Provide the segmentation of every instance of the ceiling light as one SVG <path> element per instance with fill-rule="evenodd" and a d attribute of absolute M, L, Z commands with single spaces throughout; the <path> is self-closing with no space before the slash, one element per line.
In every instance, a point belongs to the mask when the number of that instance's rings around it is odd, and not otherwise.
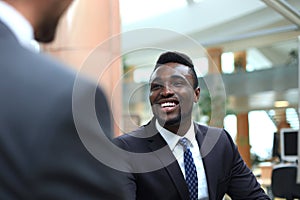
<path fill-rule="evenodd" d="M 274 104 L 274 106 L 278 108 L 287 107 L 289 106 L 289 102 L 287 101 L 276 101 Z"/>

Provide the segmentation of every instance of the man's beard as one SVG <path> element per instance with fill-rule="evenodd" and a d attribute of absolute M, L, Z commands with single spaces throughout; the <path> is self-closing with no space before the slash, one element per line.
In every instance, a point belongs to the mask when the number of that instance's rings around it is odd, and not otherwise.
<path fill-rule="evenodd" d="M 180 125 L 181 119 L 181 115 L 178 115 L 178 116 L 172 119 L 165 120 L 161 118 L 157 117 L 158 121 L 159 122 L 161 126 L 165 127 L 170 126 Z"/>

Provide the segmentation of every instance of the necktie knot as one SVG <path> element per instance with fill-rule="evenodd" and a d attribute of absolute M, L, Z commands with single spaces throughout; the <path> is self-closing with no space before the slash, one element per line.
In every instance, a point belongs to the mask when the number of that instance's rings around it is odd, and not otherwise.
<path fill-rule="evenodd" d="M 185 138 L 181 138 L 179 141 L 179 142 L 183 147 L 185 152 L 186 151 L 189 149 L 188 139 L 184 137 Z"/>

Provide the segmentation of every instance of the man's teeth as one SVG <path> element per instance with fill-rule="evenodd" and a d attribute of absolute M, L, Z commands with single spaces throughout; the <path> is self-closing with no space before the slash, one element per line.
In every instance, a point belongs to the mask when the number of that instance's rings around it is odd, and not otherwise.
<path fill-rule="evenodd" d="M 164 102 L 166 103 L 162 103 L 161 106 L 162 107 L 173 107 L 177 105 L 173 102 Z"/>

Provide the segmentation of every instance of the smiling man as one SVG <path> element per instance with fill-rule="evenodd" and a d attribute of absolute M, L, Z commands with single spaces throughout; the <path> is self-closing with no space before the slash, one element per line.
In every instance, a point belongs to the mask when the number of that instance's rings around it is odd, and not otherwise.
<path fill-rule="evenodd" d="M 200 90 L 198 86 L 198 81 L 192 61 L 187 55 L 177 52 L 164 52 L 159 58 L 150 79 L 150 93 L 149 97 L 151 104 L 154 117 L 149 123 L 128 134 L 125 134 L 115 139 L 115 143 L 121 148 L 130 152 L 139 153 L 145 153 L 143 162 L 134 163 L 133 159 L 128 159 L 131 166 L 138 166 L 142 168 L 157 162 L 165 163 L 162 168 L 150 171 L 140 172 L 135 171 L 124 173 L 126 180 L 123 187 L 130 200 L 135 199 L 146 200 L 151 199 L 160 200 L 194 200 L 198 199 L 205 200 L 221 200 L 226 193 L 233 199 L 270 199 L 265 193 L 250 170 L 245 164 L 240 155 L 229 134 L 223 129 L 216 128 L 200 125 L 192 121 L 192 112 L 193 104 L 199 100 Z M 152 158 L 146 155 L 150 152 L 154 152 Z M 165 151 L 160 151 L 163 147 L 167 147 Z M 170 160 L 174 162 L 165 162 Z"/>

